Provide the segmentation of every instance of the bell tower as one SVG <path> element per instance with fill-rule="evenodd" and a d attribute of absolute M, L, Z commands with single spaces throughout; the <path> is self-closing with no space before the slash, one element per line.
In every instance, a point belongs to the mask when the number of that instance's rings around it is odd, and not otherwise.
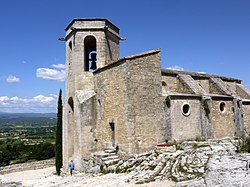
<path fill-rule="evenodd" d="M 66 28 L 66 37 L 60 40 L 65 41 L 66 47 L 66 92 L 63 115 L 63 157 L 64 166 L 71 159 L 76 160 L 84 152 L 81 148 L 82 140 L 82 127 L 85 123 L 81 106 L 88 98 L 92 98 L 95 94 L 94 89 L 94 77 L 93 73 L 94 71 L 107 65 L 114 61 L 118 60 L 120 55 L 119 42 L 121 39 L 119 35 L 119 28 L 118 28 L 106 19 L 100 18 L 95 18 L 89 19 L 82 18 L 78 19 L 73 19 L 70 24 Z M 87 125 L 93 124 L 96 122 L 88 122 Z"/>
<path fill-rule="evenodd" d="M 106 65 L 113 61 L 117 60 L 120 54 L 119 43 L 120 38 L 119 33 L 119 28 L 118 28 L 106 19 L 95 18 L 97 19 L 75 19 L 65 28 L 66 34 L 65 40 L 66 42 L 66 49 L 68 57 L 73 56 L 75 58 L 67 58 L 67 63 L 74 61 L 74 67 L 75 73 L 85 71 L 93 71 Z"/>
<path fill-rule="evenodd" d="M 114 61 L 118 60 L 120 55 L 119 42 L 121 39 L 119 35 L 119 28 L 114 25 L 106 19 L 100 18 L 94 18 L 90 19 L 82 18 L 80 19 L 73 19 L 69 25 L 65 29 L 67 35 L 63 39 L 66 44 L 66 99 L 73 97 L 76 90 L 93 90 L 94 85 L 93 76 L 92 72 L 109 64 Z"/>

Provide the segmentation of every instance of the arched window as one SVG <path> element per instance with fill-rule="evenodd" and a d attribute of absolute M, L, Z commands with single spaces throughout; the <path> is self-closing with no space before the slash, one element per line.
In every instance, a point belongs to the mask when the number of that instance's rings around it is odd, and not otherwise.
<path fill-rule="evenodd" d="M 74 112 L 74 102 L 72 97 L 71 96 L 68 100 L 68 104 L 70 105 L 72 111 Z"/>
<path fill-rule="evenodd" d="M 87 36 L 86 38 L 85 36 L 84 43 L 84 70 L 87 71 L 93 70 L 93 71 L 97 69 L 96 56 L 96 40 L 94 36 Z"/>

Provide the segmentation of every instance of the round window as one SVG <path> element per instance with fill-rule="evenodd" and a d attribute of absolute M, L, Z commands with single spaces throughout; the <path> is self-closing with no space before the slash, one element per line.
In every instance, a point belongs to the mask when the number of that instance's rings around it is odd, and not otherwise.
<path fill-rule="evenodd" d="M 226 104 L 223 102 L 221 102 L 219 107 L 220 111 L 220 112 L 224 113 L 226 109 Z"/>
<path fill-rule="evenodd" d="M 182 112 L 184 116 L 189 116 L 190 114 L 190 105 L 186 103 L 182 105 Z"/>

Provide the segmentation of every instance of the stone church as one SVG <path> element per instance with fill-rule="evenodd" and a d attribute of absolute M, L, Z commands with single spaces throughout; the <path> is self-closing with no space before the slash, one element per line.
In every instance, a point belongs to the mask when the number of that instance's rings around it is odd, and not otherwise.
<path fill-rule="evenodd" d="M 192 140 L 197 137 L 203 137 L 207 139 L 231 138 L 241 136 L 250 131 L 250 92 L 241 84 L 241 80 L 222 76 L 161 69 L 160 51 L 159 49 L 121 58 L 119 52 L 119 42 L 124 39 L 119 36 L 119 28 L 106 19 L 75 19 L 65 28 L 66 34 L 65 38 L 61 38 L 66 44 L 66 94 L 63 115 L 63 166 L 67 168 L 69 160 L 74 159 L 77 170 L 82 170 L 82 160 L 88 160 L 91 154 L 109 147 L 115 147 L 127 154 L 138 154 L 152 149 L 158 144 L 168 141 Z"/>

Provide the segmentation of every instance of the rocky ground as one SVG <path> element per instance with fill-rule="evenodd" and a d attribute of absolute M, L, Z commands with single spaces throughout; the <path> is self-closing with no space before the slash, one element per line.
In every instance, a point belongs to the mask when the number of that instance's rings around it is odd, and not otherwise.
<path fill-rule="evenodd" d="M 63 177 L 55 175 L 55 168 L 51 167 L 43 169 L 24 171 L 6 174 L 0 176 L 0 186 L 68 186 L 108 187 L 137 186 L 191 187 L 221 187 L 225 186 L 230 187 L 245 187 L 250 186 L 250 171 L 249 167 L 250 161 L 250 154 L 242 154 L 236 153 L 235 141 L 227 140 L 214 140 L 205 142 L 196 142 L 192 141 L 184 142 L 180 145 L 181 150 L 173 152 L 168 152 L 163 149 L 159 149 L 140 155 L 134 155 L 125 160 L 115 158 L 115 162 L 105 159 L 104 165 L 93 165 L 88 170 L 93 172 L 86 173 L 77 173 L 76 171 L 72 177 L 67 175 Z"/>

